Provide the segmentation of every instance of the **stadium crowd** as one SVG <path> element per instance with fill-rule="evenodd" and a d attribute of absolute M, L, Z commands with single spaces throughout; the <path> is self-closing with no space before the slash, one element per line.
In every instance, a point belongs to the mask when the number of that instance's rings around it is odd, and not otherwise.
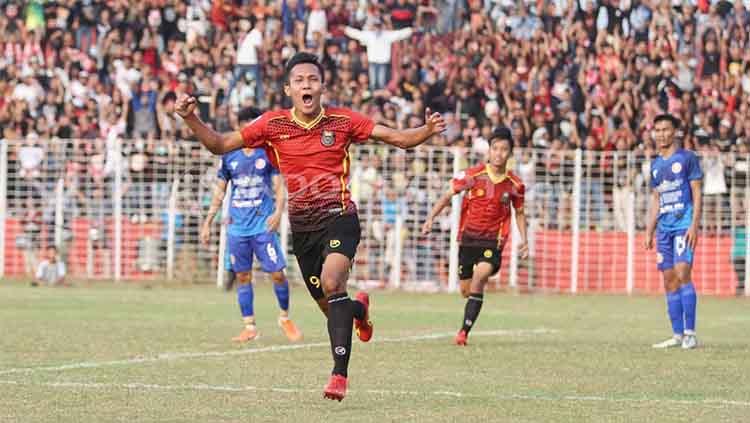
<path fill-rule="evenodd" d="M 107 180 L 114 166 L 113 146 L 122 139 L 138 140 L 122 150 L 129 162 L 130 186 L 137 200 L 143 187 L 165 175 L 140 176 L 178 150 L 173 140 L 190 140 L 192 135 L 172 111 L 176 97 L 187 92 L 198 98 L 201 117 L 222 132 L 239 126 L 238 111 L 249 105 L 265 109 L 287 106 L 283 93 L 283 63 L 296 51 L 316 52 L 324 65 L 327 88 L 323 102 L 354 108 L 387 125 L 398 128 L 419 125 L 425 106 L 444 114 L 450 124 L 447 132 L 430 140 L 432 145 L 458 145 L 480 155 L 488 151 L 487 137 L 496 125 L 511 127 L 518 146 L 542 149 L 519 158 L 530 179 L 572 173 L 569 152 L 580 147 L 588 154 L 586 173 L 591 180 L 608 179 L 604 187 L 593 183 L 585 189 L 595 225 L 604 219 L 598 214 L 612 209 L 617 227 L 624 225 L 623 208 L 635 183 L 644 185 L 649 171 L 615 172 L 615 167 L 632 167 L 607 152 L 628 151 L 647 158 L 655 153 L 650 131 L 654 115 L 667 111 L 681 118 L 684 146 L 698 150 L 704 161 L 709 215 L 729 203 L 727 192 L 748 187 L 748 148 L 750 144 L 750 0 L 695 0 L 385 0 L 379 1 L 311 0 L 176 1 L 75 0 L 18 2 L 0 0 L 0 126 L 3 138 L 26 140 L 10 157 L 21 178 L 32 177 L 46 150 L 59 149 L 80 160 L 68 164 L 68 173 L 86 169 L 93 182 Z M 554 225 L 569 185 L 538 182 L 538 193 L 552 195 L 553 204 L 545 209 Z M 363 159 L 364 164 L 384 159 L 375 155 Z M 166 197 L 150 189 L 148 198 Z"/>
<path fill-rule="evenodd" d="M 433 144 L 461 143 L 481 150 L 488 130 L 502 123 L 512 128 L 521 146 L 607 150 L 647 149 L 651 143 L 648 129 L 655 114 L 667 110 L 685 121 L 686 146 L 745 151 L 750 140 L 750 1 L 736 1 L 581 0 L 531 1 L 388 0 L 379 2 L 333 0 L 231 1 L 67 1 L 51 2 L 2 2 L 5 13 L 0 18 L 0 120 L 4 138 L 104 138 L 118 136 L 150 139 L 191 138 L 171 112 L 175 96 L 187 92 L 199 97 L 202 117 L 221 130 L 237 125 L 236 110 L 249 104 L 268 109 L 283 106 L 283 62 L 296 51 L 307 50 L 318 54 L 325 66 L 328 88 L 325 102 L 353 107 L 393 126 L 402 127 L 419 121 L 425 106 L 447 115 L 453 124 L 445 136 L 434 139 Z"/>

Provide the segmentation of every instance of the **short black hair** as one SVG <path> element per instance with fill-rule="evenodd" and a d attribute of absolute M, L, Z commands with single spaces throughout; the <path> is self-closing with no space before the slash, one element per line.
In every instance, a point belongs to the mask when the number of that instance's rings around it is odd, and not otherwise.
<path fill-rule="evenodd" d="M 255 119 L 263 114 L 261 110 L 255 107 L 250 106 L 243 109 L 239 111 L 238 116 L 238 120 L 241 122 L 247 122 Z"/>
<path fill-rule="evenodd" d="M 494 129 L 494 130 L 489 140 L 490 145 L 497 140 L 504 140 L 508 142 L 511 150 L 512 151 L 514 147 L 514 143 L 511 131 L 506 127 L 502 126 Z"/>
<path fill-rule="evenodd" d="M 673 115 L 668 113 L 663 113 L 658 115 L 654 118 L 653 123 L 655 125 L 660 122 L 664 121 L 668 121 L 672 123 L 672 124 L 675 129 L 680 128 L 681 123 L 680 119 L 679 119 Z"/>
<path fill-rule="evenodd" d="M 324 69 L 322 65 L 319 61 L 317 56 L 313 54 L 305 52 L 298 52 L 288 60 L 285 66 L 285 81 L 288 85 L 291 71 L 296 65 L 308 63 L 312 64 L 316 66 L 320 74 L 321 78 L 321 82 L 324 83 L 325 79 Z"/>

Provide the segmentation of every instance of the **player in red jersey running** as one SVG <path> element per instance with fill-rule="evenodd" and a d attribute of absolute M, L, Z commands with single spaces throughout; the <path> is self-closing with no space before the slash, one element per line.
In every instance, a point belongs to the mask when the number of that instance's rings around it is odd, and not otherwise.
<path fill-rule="evenodd" d="M 440 114 L 426 111 L 424 125 L 417 128 L 398 130 L 375 124 L 370 118 L 345 108 L 322 108 L 321 98 L 324 88 L 323 69 L 316 56 L 308 53 L 297 53 L 286 63 L 284 92 L 292 99 L 292 109 L 267 112 L 240 130 L 221 135 L 205 125 L 195 113 L 196 99 L 186 95 L 177 100 L 176 110 L 204 146 L 215 155 L 245 147 L 250 148 L 265 147 L 286 180 L 288 196 L 288 210 L 293 239 L 293 248 L 308 289 L 328 318 L 328 328 L 334 365 L 331 377 L 324 391 L 324 398 L 342 400 L 346 394 L 348 364 L 350 356 L 353 320 L 360 340 L 367 342 L 372 336 L 372 326 L 368 317 L 369 295 L 361 291 L 353 302 L 349 297 L 346 290 L 349 273 L 360 238 L 361 229 L 355 204 L 351 201 L 348 186 L 350 166 L 348 147 L 353 143 L 362 143 L 371 138 L 404 149 L 417 146 L 432 136 L 445 130 L 446 125 Z"/>
<path fill-rule="evenodd" d="M 461 295 L 467 299 L 462 326 L 455 339 L 456 345 L 466 345 L 468 335 L 478 316 L 482 306 L 485 286 L 489 277 L 497 273 L 501 264 L 501 255 L 510 232 L 511 206 L 515 211 L 516 220 L 521 238 L 519 249 L 522 259 L 528 256 L 526 221 L 523 207 L 525 188 L 520 178 L 507 168 L 508 161 L 512 154 L 514 144 L 510 131 L 506 128 L 498 128 L 494 132 L 490 141 L 489 162 L 472 167 L 468 169 L 452 181 L 452 186 L 435 204 L 422 228 L 422 234 L 427 235 L 431 230 L 434 218 L 450 203 L 452 195 L 465 192 L 461 210 L 459 237 L 459 274 Z"/>

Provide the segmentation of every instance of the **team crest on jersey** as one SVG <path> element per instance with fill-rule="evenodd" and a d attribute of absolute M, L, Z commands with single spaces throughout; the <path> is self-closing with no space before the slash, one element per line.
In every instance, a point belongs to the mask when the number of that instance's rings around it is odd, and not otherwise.
<path fill-rule="evenodd" d="M 672 164 L 671 169 L 674 174 L 679 174 L 682 169 L 682 165 L 678 162 L 676 162 Z"/>
<path fill-rule="evenodd" d="M 330 240 L 329 245 L 331 248 L 338 248 L 341 244 L 342 243 L 338 240 L 334 239 Z"/>
<path fill-rule="evenodd" d="M 329 147 L 333 145 L 335 141 L 335 136 L 333 132 L 331 131 L 323 131 L 322 133 L 321 140 L 321 144 L 326 147 Z"/>
<path fill-rule="evenodd" d="M 234 161 L 230 162 L 230 165 L 233 170 L 236 170 L 238 166 L 239 163 L 237 161 Z"/>
<path fill-rule="evenodd" d="M 492 250 L 488 249 L 484 251 L 483 255 L 487 258 L 491 258 L 493 255 L 493 254 Z"/>
<path fill-rule="evenodd" d="M 266 162 L 264 159 L 260 158 L 256 160 L 255 165 L 256 169 L 261 170 L 265 168 L 267 163 Z"/>

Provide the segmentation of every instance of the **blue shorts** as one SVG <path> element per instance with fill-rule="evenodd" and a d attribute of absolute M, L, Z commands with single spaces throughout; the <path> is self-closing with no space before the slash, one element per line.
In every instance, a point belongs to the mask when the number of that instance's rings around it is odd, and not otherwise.
<path fill-rule="evenodd" d="M 660 271 L 668 270 L 674 267 L 676 263 L 685 263 L 692 265 L 694 252 L 686 242 L 685 238 L 688 228 L 668 231 L 657 231 L 657 266 Z"/>
<path fill-rule="evenodd" d="M 229 255 L 232 269 L 235 273 L 252 271 L 253 257 L 257 257 L 260 262 L 262 271 L 270 273 L 281 271 L 286 267 L 286 262 L 284 254 L 281 248 L 278 234 L 266 232 L 261 234 L 250 236 L 238 236 L 228 235 L 227 240 Z"/>

